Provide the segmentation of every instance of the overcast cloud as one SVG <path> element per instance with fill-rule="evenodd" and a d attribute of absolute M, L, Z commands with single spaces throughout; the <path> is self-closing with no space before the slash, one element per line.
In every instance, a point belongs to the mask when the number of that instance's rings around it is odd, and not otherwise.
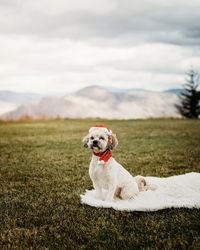
<path fill-rule="evenodd" d="M 195 70 L 200 70 L 200 0 L 171 0 L 167 1 L 157 0 L 145 0 L 141 1 L 125 0 L 59 0 L 55 1 L 47 0 L 0 0 L 0 90 L 26 91 L 42 93 L 53 92 L 70 92 L 89 85 L 96 85 L 129 88 L 142 88 L 154 90 L 162 90 L 181 87 L 184 82 L 186 72 L 192 64 Z"/>

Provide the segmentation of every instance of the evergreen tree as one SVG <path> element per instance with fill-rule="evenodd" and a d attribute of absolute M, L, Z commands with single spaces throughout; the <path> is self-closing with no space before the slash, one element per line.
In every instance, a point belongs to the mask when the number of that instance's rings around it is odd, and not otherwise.
<path fill-rule="evenodd" d="M 181 94 L 180 97 L 180 104 L 177 104 L 176 107 L 179 112 L 181 115 L 186 117 L 187 118 L 198 118 L 198 117 L 200 114 L 200 91 L 198 91 L 198 83 L 199 77 L 198 73 L 192 69 L 186 74 L 188 75 L 188 79 L 186 79 L 186 82 L 184 90 Z"/>

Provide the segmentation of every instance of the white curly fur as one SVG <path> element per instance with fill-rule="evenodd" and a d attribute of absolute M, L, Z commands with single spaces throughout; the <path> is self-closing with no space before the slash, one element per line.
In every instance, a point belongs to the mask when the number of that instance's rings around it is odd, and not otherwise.
<path fill-rule="evenodd" d="M 99 164 L 99 157 L 93 154 L 92 159 L 90 163 L 89 170 L 89 174 L 96 192 L 96 198 L 107 201 L 111 201 L 115 198 L 120 198 L 126 200 L 135 197 L 140 191 L 150 189 L 154 190 L 157 187 L 152 185 L 151 186 L 147 185 L 146 181 L 145 181 L 144 177 L 140 176 L 134 177 L 124 168 L 112 157 L 108 161 L 103 164 Z M 117 146 L 118 142 L 115 134 L 111 134 L 108 138 L 106 131 L 98 128 L 94 128 L 89 130 L 89 134 L 83 139 L 84 145 L 85 147 L 89 147 L 91 149 L 96 153 L 103 152 L 108 148 L 113 149 Z M 105 199 L 102 192 L 102 191 L 107 189 L 107 193 Z M 98 141 L 97 145 L 94 145 L 93 141 Z"/>

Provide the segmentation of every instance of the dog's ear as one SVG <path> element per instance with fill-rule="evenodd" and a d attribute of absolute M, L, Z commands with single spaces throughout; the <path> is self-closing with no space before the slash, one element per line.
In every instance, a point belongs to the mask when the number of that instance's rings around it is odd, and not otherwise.
<path fill-rule="evenodd" d="M 88 135 L 84 137 L 82 141 L 84 145 L 85 148 L 89 147 L 88 146 L 89 138 L 89 133 Z"/>
<path fill-rule="evenodd" d="M 114 147 L 115 149 L 118 144 L 118 141 L 116 135 L 115 134 L 111 134 L 109 141 L 109 146 L 108 146 L 110 150 L 114 149 Z"/>

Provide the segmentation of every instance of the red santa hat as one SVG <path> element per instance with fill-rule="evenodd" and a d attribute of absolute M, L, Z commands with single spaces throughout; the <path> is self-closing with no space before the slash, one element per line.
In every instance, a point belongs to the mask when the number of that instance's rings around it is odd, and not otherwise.
<path fill-rule="evenodd" d="M 109 139 L 111 134 L 112 134 L 112 130 L 111 130 L 107 127 L 103 125 L 95 125 L 89 129 L 89 133 L 90 133 L 94 130 L 96 129 L 100 129 L 105 132 L 108 136 Z"/>

